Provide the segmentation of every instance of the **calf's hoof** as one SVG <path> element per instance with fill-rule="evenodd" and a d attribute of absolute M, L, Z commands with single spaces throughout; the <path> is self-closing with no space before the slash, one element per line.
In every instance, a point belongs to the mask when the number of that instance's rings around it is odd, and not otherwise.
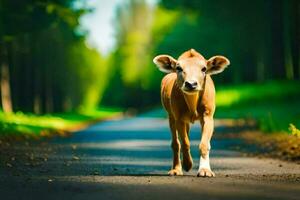
<path fill-rule="evenodd" d="M 173 169 L 169 171 L 168 174 L 168 175 L 173 176 L 183 175 L 183 174 L 181 169 Z"/>
<path fill-rule="evenodd" d="M 197 177 L 215 177 L 215 173 L 211 170 L 209 169 L 203 168 L 199 170 L 197 174 Z"/>

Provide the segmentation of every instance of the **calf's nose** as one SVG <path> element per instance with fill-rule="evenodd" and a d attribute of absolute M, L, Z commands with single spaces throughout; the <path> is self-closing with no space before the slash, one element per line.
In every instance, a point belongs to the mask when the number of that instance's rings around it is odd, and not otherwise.
<path fill-rule="evenodd" d="M 198 83 L 195 81 L 191 82 L 187 81 L 185 81 L 185 83 L 184 83 L 186 88 L 192 90 L 197 88 Z"/>

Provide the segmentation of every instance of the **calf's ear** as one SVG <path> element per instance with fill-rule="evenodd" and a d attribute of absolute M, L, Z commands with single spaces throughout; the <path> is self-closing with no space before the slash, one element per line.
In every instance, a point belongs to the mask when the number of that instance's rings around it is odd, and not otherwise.
<path fill-rule="evenodd" d="M 212 56 L 207 62 L 207 69 L 206 74 L 207 74 L 211 75 L 220 73 L 224 71 L 226 67 L 230 64 L 230 62 L 226 57 L 222 56 Z"/>
<path fill-rule="evenodd" d="M 175 71 L 177 60 L 172 57 L 168 55 L 160 55 L 156 56 L 153 60 L 153 61 L 156 65 L 160 71 L 167 73 L 175 72 Z"/>

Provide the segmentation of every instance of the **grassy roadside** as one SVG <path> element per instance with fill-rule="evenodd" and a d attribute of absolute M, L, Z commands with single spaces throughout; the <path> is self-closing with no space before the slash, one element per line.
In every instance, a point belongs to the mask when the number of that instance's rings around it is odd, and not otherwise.
<path fill-rule="evenodd" d="M 217 103 L 216 118 L 226 118 L 237 119 L 241 118 L 248 119 L 255 119 L 258 123 L 259 129 L 266 133 L 277 132 L 288 132 L 289 124 L 293 124 L 299 128 L 300 126 L 300 81 L 273 81 L 260 84 L 252 84 L 235 86 L 221 87 L 217 87 Z"/>
<path fill-rule="evenodd" d="M 221 87 L 217 88 L 217 103 L 216 118 L 245 119 L 254 119 L 257 123 L 259 130 L 255 131 L 251 130 L 239 132 L 235 137 L 240 137 L 252 145 L 256 146 L 257 153 L 253 152 L 255 155 L 276 158 L 300 163 L 300 133 L 299 129 L 300 125 L 300 82 L 298 81 L 283 82 L 279 81 L 275 82 L 273 81 L 261 84 L 252 84 L 236 86 Z"/>
<path fill-rule="evenodd" d="M 113 108 L 103 108 L 95 110 L 88 111 L 65 113 L 58 113 L 42 115 L 37 115 L 30 113 L 24 113 L 20 112 L 7 114 L 0 111 L 0 136 L 46 136 L 54 134 L 60 134 L 62 135 L 69 131 L 78 129 L 92 122 L 102 120 L 100 119 L 110 118 L 121 114 L 121 110 Z"/>

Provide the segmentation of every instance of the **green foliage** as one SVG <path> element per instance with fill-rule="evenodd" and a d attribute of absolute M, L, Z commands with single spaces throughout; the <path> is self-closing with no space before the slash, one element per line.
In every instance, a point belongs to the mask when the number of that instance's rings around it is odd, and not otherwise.
<path fill-rule="evenodd" d="M 145 1 L 130 1 L 129 3 L 124 5 L 118 9 L 116 22 L 117 38 L 117 49 L 111 56 L 109 64 L 111 77 L 104 94 L 103 100 L 102 104 L 109 105 L 127 107 L 132 107 L 140 109 L 144 109 L 148 106 L 152 106 L 154 102 L 159 102 L 159 90 L 160 80 L 163 74 L 159 72 L 152 62 L 153 57 L 156 55 L 156 51 L 154 50 L 164 37 L 164 35 L 170 31 L 178 18 L 179 18 L 179 12 L 175 11 L 170 11 L 160 7 L 153 8 L 151 10 Z M 140 95 L 143 98 L 135 98 Z"/>
<path fill-rule="evenodd" d="M 145 1 L 139 1 L 135 0 L 129 2 L 127 6 L 125 3 L 124 7 L 119 9 L 116 29 L 120 31 L 118 36 L 117 41 L 120 46 L 118 50 L 120 53 L 120 60 L 118 60 L 118 65 L 120 65 L 121 75 L 123 81 L 125 85 L 136 84 L 140 79 L 140 75 L 148 59 L 145 59 L 145 54 L 147 54 L 150 36 L 151 12 Z"/>
<path fill-rule="evenodd" d="M 216 104 L 217 102 L 216 118 L 241 118 L 256 119 L 260 129 L 266 132 L 275 132 L 282 131 L 287 132 L 288 125 L 292 123 L 299 127 L 300 123 L 300 115 L 299 96 L 300 98 L 299 82 L 297 81 L 288 82 L 284 81 L 274 81 L 263 84 L 250 84 L 234 86 L 230 86 L 217 88 L 217 95 Z"/>
<path fill-rule="evenodd" d="M 176 11 L 168 10 L 161 7 L 156 7 L 153 13 L 153 19 L 151 25 L 151 38 L 149 41 L 147 53 L 145 54 L 143 59 L 148 60 L 144 68 L 142 73 L 140 73 L 141 83 L 141 88 L 144 90 L 149 90 L 157 88 L 160 86 L 160 81 L 163 75 L 153 64 L 152 59 L 159 53 L 156 49 L 158 45 L 162 42 L 166 34 L 168 34 L 172 29 L 176 22 L 180 17 L 180 12 Z"/>
<path fill-rule="evenodd" d="M 82 94 L 79 96 L 80 101 L 78 105 L 78 109 L 82 109 L 93 110 L 98 106 L 102 96 L 108 80 L 108 66 L 107 61 L 102 58 L 96 50 L 87 48 L 83 40 L 73 44 L 69 52 L 69 60 L 70 64 L 68 66 L 70 67 L 69 71 L 77 74 L 70 76 L 72 82 L 77 83 L 68 85 L 67 87 L 72 87 L 68 90 L 75 93 L 74 95 Z M 76 99 L 75 95 L 72 99 Z"/>
<path fill-rule="evenodd" d="M 299 137 L 300 137 L 300 130 L 296 128 L 297 127 L 293 124 L 289 124 L 289 130 L 291 134 L 296 136 Z"/>
<path fill-rule="evenodd" d="M 37 115 L 30 113 L 24 113 L 20 112 L 14 113 L 6 113 L 0 112 L 0 135 L 19 134 L 30 134 L 39 135 L 45 132 L 50 131 L 54 131 L 67 130 L 83 123 L 104 118 L 111 117 L 115 115 L 120 114 L 121 110 L 114 108 L 100 108 L 102 109 L 88 110 L 90 111 L 84 110 L 80 112 L 62 113 L 58 113 L 43 115 Z"/>
<path fill-rule="evenodd" d="M 222 87 L 217 86 L 217 94 L 216 96 L 217 106 L 231 106 L 235 104 L 241 104 L 257 102 L 266 101 L 271 101 L 271 102 L 289 98 L 296 98 L 296 96 L 300 95 L 300 82 L 296 81 L 270 81 L 268 82 L 252 84 L 245 84 L 232 86 L 228 86 Z"/>

